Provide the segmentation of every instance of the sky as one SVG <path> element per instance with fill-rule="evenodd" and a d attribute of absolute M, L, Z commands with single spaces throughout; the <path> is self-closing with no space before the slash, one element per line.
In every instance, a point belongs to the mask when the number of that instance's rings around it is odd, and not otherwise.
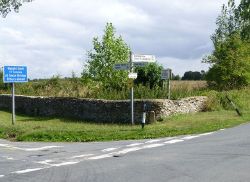
<path fill-rule="evenodd" d="M 210 66 L 201 62 L 203 57 L 211 53 L 213 48 L 210 38 L 216 28 L 216 19 L 220 13 L 222 5 L 228 0 L 101 0 L 36 0 L 30 3 L 25 3 L 20 9 L 19 13 L 12 12 L 5 18 L 0 18 L 0 67 L 7 65 L 24 65 L 28 66 L 29 78 L 48 78 L 57 75 L 64 77 L 71 76 L 74 71 L 79 77 L 87 57 L 87 51 L 93 50 L 92 43 L 93 37 L 102 37 L 105 26 L 107 22 L 112 22 L 116 30 L 116 35 L 122 37 L 135 54 L 146 54 L 155 55 L 158 62 L 165 68 L 171 68 L 174 74 L 178 74 L 181 76 L 187 71 L 196 71 L 207 70 Z"/>

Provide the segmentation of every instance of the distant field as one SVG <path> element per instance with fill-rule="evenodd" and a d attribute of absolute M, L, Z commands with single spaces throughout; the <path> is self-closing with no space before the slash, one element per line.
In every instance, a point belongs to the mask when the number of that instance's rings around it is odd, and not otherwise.
<path fill-rule="evenodd" d="M 116 90 L 106 89 L 102 88 L 101 84 L 97 82 L 91 82 L 85 83 L 80 80 L 76 78 L 70 79 L 51 78 L 47 80 L 33 81 L 26 83 L 16 84 L 16 94 L 23 95 L 41 96 L 64 97 L 90 98 L 103 99 L 109 99 L 113 100 L 122 99 L 128 99 L 130 91 L 128 87 L 121 90 Z M 206 81 L 171 81 L 171 91 L 172 99 L 177 99 L 190 96 L 202 95 L 202 91 L 206 89 Z M 167 87 L 157 87 L 153 89 L 149 89 L 149 87 L 140 85 L 136 86 L 135 84 L 134 92 L 135 98 L 142 99 L 160 99 L 167 98 Z M 6 90 L 0 88 L 0 94 L 5 93 L 10 93 L 10 87 Z"/>
<path fill-rule="evenodd" d="M 179 90 L 179 89 L 184 90 L 193 91 L 191 90 L 202 89 L 207 88 L 207 84 L 206 81 L 184 81 L 180 80 L 180 81 L 173 80 L 172 82 L 171 80 L 171 87 L 173 91 L 175 90 Z"/>

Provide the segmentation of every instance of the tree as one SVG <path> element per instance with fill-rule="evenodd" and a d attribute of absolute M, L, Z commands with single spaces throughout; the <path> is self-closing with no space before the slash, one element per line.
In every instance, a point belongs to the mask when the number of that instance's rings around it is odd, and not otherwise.
<path fill-rule="evenodd" d="M 19 8 L 21 7 L 23 2 L 30 2 L 33 0 L 1 0 L 0 3 L 0 15 L 2 15 L 2 17 L 6 17 L 9 12 L 10 14 L 11 10 L 13 10 L 16 12 L 19 12 Z"/>
<path fill-rule="evenodd" d="M 250 44 L 242 40 L 241 39 L 239 34 L 235 34 L 222 43 L 216 48 L 211 56 L 207 57 L 207 61 L 212 65 L 209 70 L 206 76 L 206 80 L 208 81 L 209 85 L 214 86 L 221 90 L 226 90 L 230 89 L 237 88 L 248 85 L 250 82 Z"/>
<path fill-rule="evenodd" d="M 201 80 L 202 78 L 202 73 L 201 73 L 197 71 L 192 72 L 194 71 L 187 71 L 186 73 L 185 71 L 183 78 L 182 76 L 182 80 Z"/>
<path fill-rule="evenodd" d="M 104 32 L 101 42 L 96 36 L 93 40 L 93 48 L 95 49 L 88 52 L 88 59 L 82 74 L 83 77 L 87 77 L 97 81 L 100 81 L 105 87 L 109 87 L 117 89 L 121 89 L 126 83 L 128 75 L 127 71 L 117 71 L 113 68 L 116 63 L 127 63 L 129 58 L 129 54 L 130 50 L 127 44 L 123 40 L 121 36 L 117 37 L 115 35 L 115 29 L 112 23 L 107 23 Z"/>
<path fill-rule="evenodd" d="M 214 50 L 212 54 L 204 58 L 204 62 L 209 63 L 211 66 L 206 76 L 206 80 L 208 81 L 209 85 L 221 90 L 223 89 L 226 90 L 235 88 L 239 88 L 246 85 L 250 83 L 249 75 L 250 71 L 250 43 L 249 39 L 246 39 L 246 33 L 244 32 L 247 26 L 243 23 L 242 19 L 248 19 L 244 18 L 241 9 L 242 4 L 249 4 L 249 0 L 242 0 L 240 6 L 238 7 L 235 6 L 234 0 L 229 0 L 228 4 L 227 6 L 223 5 L 222 11 L 221 15 L 217 19 L 217 23 L 216 21 L 217 28 L 215 32 L 211 38 L 213 42 L 214 46 Z M 249 12 L 249 5 L 247 10 L 247 8 L 243 8 L 244 10 Z"/>
<path fill-rule="evenodd" d="M 138 73 L 138 76 L 136 80 L 135 79 L 135 84 L 143 84 L 145 87 L 145 85 L 149 85 L 150 89 L 154 88 L 156 86 L 161 84 L 161 72 L 163 69 L 164 68 L 156 63 L 150 63 L 143 67 L 140 67 L 136 68 L 136 72 Z"/>
<path fill-rule="evenodd" d="M 248 40 L 250 40 L 250 0 L 241 0 L 241 2 L 239 6 L 236 10 L 236 17 L 239 22 L 241 31 L 241 35 L 243 39 Z"/>
<path fill-rule="evenodd" d="M 181 80 L 180 74 L 179 76 L 178 74 L 176 75 L 172 73 L 172 80 Z"/>

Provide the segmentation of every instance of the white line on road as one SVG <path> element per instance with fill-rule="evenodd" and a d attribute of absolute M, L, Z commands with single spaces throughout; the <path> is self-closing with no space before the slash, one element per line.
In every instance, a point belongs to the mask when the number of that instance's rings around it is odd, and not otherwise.
<path fill-rule="evenodd" d="M 149 143 L 153 143 L 161 141 L 160 139 L 156 139 L 154 140 L 150 140 L 144 143 L 147 143 L 145 144 Z"/>
<path fill-rule="evenodd" d="M 0 144 L 0 147 L 5 147 L 6 148 L 19 150 L 28 151 L 37 151 L 49 149 L 54 148 L 59 148 L 63 146 L 47 146 L 36 148 L 23 148 L 17 147 L 7 144 Z"/>
<path fill-rule="evenodd" d="M 88 158 L 90 160 L 95 160 L 107 158 L 113 157 L 112 153 L 107 154 L 101 155 L 100 155 Z"/>
<path fill-rule="evenodd" d="M 151 148 L 160 147 L 166 145 L 164 143 L 160 143 L 158 144 L 152 144 L 143 146 L 142 149 L 147 149 Z"/>
<path fill-rule="evenodd" d="M 4 175 L 0 175 L 0 178 L 4 177 Z"/>
<path fill-rule="evenodd" d="M 31 172 L 36 171 L 38 171 L 43 169 L 45 168 L 34 168 L 32 169 L 28 169 L 17 171 L 11 173 L 16 174 L 22 174 Z"/>
<path fill-rule="evenodd" d="M 184 140 L 188 140 L 200 137 L 201 136 L 195 135 L 197 136 L 188 136 L 181 138 Z"/>
<path fill-rule="evenodd" d="M 126 147 L 131 147 L 138 146 L 143 144 L 145 143 L 134 143 L 132 144 L 126 145 Z"/>
<path fill-rule="evenodd" d="M 166 144 L 172 144 L 180 142 L 181 142 L 185 141 L 181 139 L 175 139 L 173 140 L 172 140 L 164 142 Z"/>
<path fill-rule="evenodd" d="M 103 149 L 102 152 L 109 152 L 117 149 L 119 148 L 106 148 L 108 149 Z"/>
<path fill-rule="evenodd" d="M 81 155 L 70 157 L 70 159 L 83 158 L 90 157 L 88 156 L 93 156 L 95 154 L 83 154 L 85 155 Z"/>

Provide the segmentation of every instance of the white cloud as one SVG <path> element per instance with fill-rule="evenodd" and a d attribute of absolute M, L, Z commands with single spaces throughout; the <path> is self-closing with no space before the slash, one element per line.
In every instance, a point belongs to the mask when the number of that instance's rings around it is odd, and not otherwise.
<path fill-rule="evenodd" d="M 162 63 L 173 68 L 175 73 L 182 74 L 186 71 L 191 70 L 199 70 L 207 68 L 200 63 L 201 56 L 208 53 L 212 50 L 210 36 L 215 28 L 215 21 L 222 7 L 220 6 L 228 0 L 188 0 L 176 0 L 172 1 L 168 0 L 107 0 L 103 1 L 99 0 L 55 0 L 51 1 L 47 0 L 37 0 L 30 3 L 25 3 L 21 8 L 18 14 L 12 12 L 4 19 L 0 19 L 0 66 L 9 64 L 28 65 L 31 78 L 49 77 L 58 74 L 69 77 L 74 70 L 79 76 L 86 56 L 86 51 L 92 49 L 92 38 L 95 36 L 101 36 L 103 32 L 106 22 L 112 22 L 117 30 L 117 34 L 122 36 L 135 53 L 155 54 Z"/>

